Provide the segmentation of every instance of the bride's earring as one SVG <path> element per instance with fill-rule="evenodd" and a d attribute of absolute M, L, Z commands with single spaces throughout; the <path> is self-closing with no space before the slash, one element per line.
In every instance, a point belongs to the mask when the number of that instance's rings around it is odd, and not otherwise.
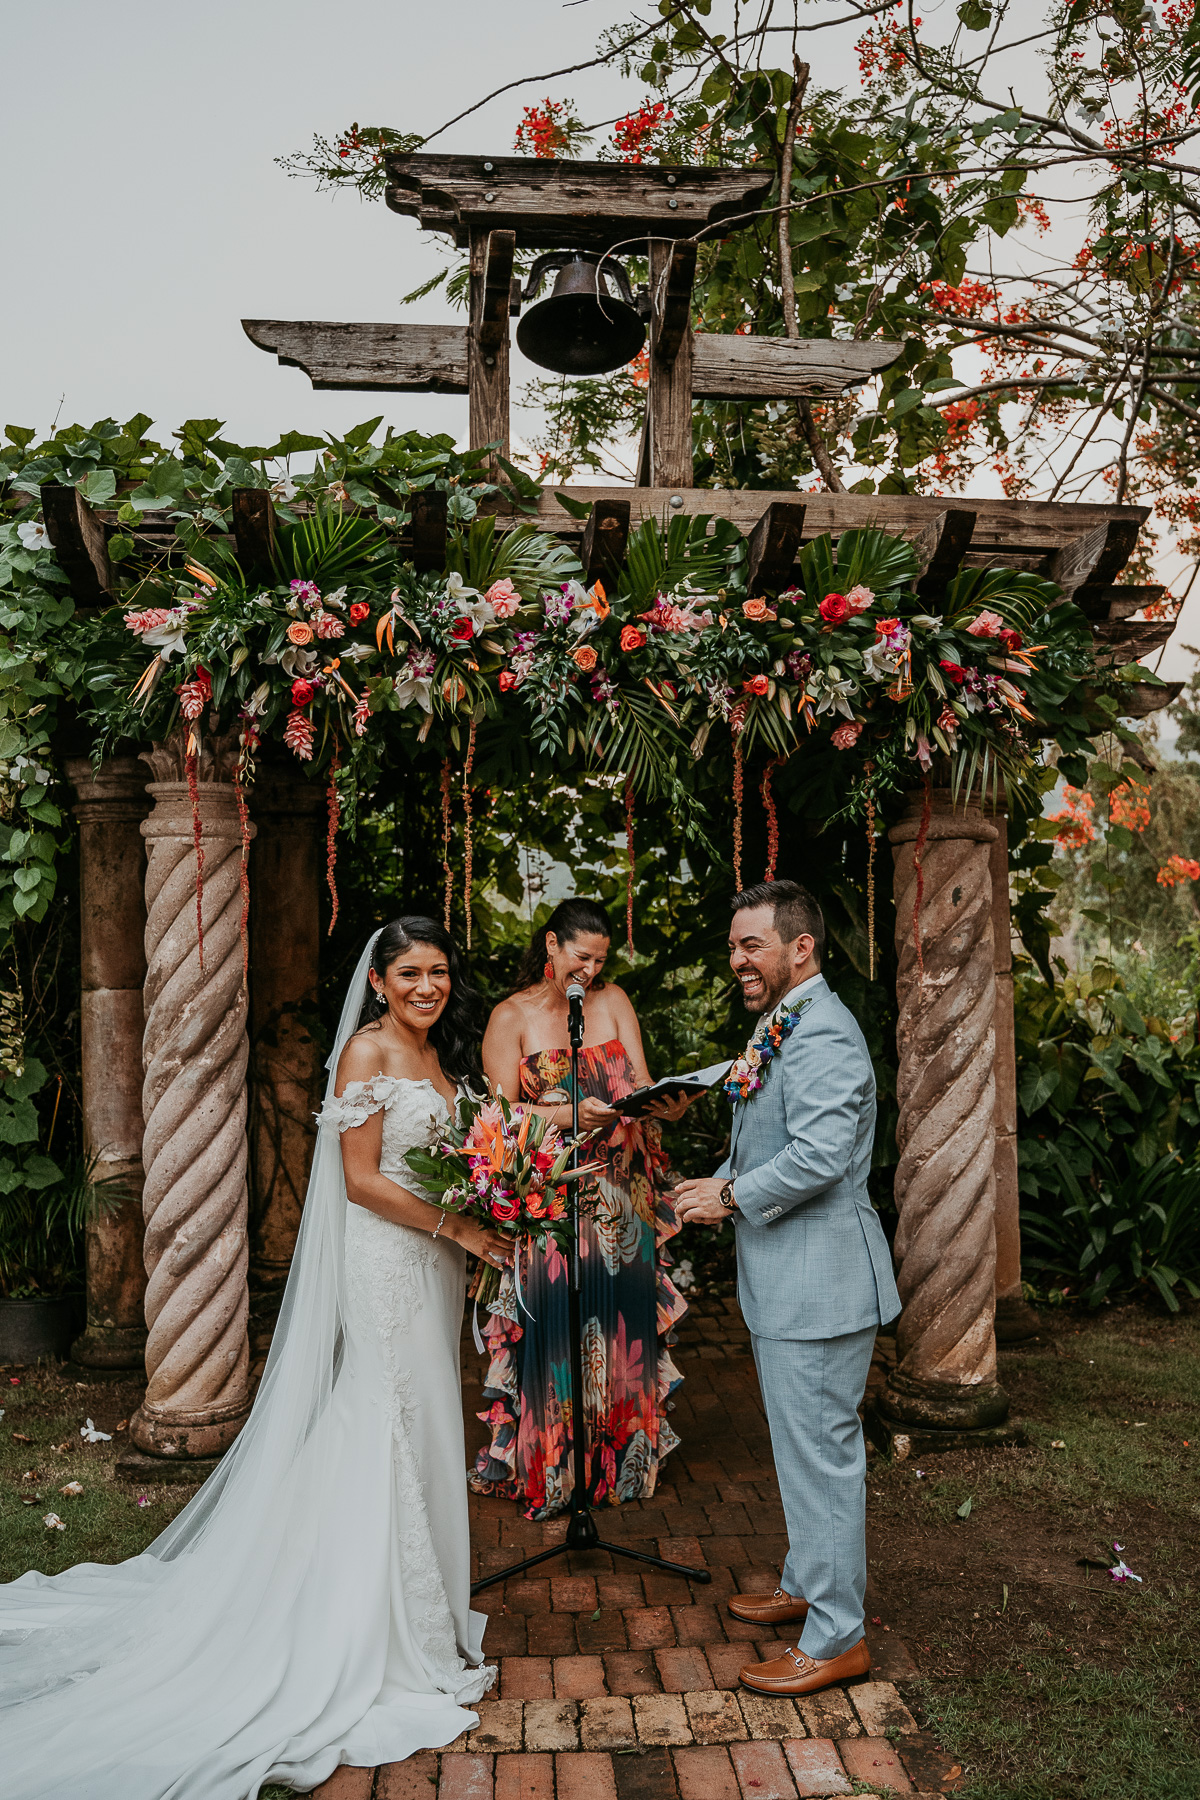
<path fill-rule="evenodd" d="M 374 991 L 375 1003 L 381 1012 L 387 1011 L 387 1003 L 386 996 L 382 990 L 376 989 Z"/>
<path fill-rule="evenodd" d="M 544 969 L 544 978 L 546 982 L 552 982 L 554 977 L 554 968 L 552 962 L 547 960 Z"/>

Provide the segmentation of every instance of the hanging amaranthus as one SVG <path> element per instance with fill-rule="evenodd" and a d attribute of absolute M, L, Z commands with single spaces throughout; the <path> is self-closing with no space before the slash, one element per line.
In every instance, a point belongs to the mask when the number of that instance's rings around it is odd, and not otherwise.
<path fill-rule="evenodd" d="M 336 837 L 340 821 L 340 799 L 336 784 L 336 778 L 340 765 L 339 753 L 340 746 L 336 740 L 327 789 L 327 814 L 326 865 L 327 881 L 332 901 L 332 913 L 327 935 L 332 935 L 339 912 L 339 900 L 335 877 L 336 863 Z"/>
<path fill-rule="evenodd" d="M 767 822 L 767 863 L 764 879 L 769 882 L 775 879 L 779 845 L 779 836 L 777 808 L 771 785 L 774 771 L 787 759 L 778 756 L 767 763 L 761 782 L 761 794 Z"/>
<path fill-rule="evenodd" d="M 744 724 L 747 710 L 744 702 L 740 702 L 731 710 L 730 723 L 733 748 L 734 844 L 733 863 L 735 892 L 742 892 L 743 811 L 744 789 L 744 758 L 741 743 L 741 734 Z"/>
<path fill-rule="evenodd" d="M 635 875 L 635 837 L 634 790 L 632 781 L 627 779 L 624 792 L 624 807 L 626 832 L 627 874 L 626 908 L 627 950 L 631 961 L 635 953 L 633 930 L 634 885 Z"/>
<path fill-rule="evenodd" d="M 453 882 L 450 858 L 451 812 L 451 774 L 449 758 L 444 756 L 441 771 L 442 862 L 444 875 L 444 929 L 450 930 Z"/>
<path fill-rule="evenodd" d="M 922 858 L 931 820 L 932 806 L 930 777 L 925 776 L 923 808 L 917 837 L 914 847 L 914 863 L 916 874 L 916 887 L 913 914 L 913 931 L 917 964 L 920 978 L 924 976 L 923 950 L 920 929 L 920 912 L 924 891 L 923 867 Z"/>
<path fill-rule="evenodd" d="M 204 857 L 198 776 L 199 744 L 194 732 L 189 732 L 185 757 L 185 768 L 191 809 L 196 869 L 196 908 L 199 963 L 202 972 L 204 968 L 203 889 Z"/>
<path fill-rule="evenodd" d="M 473 839 L 472 830 L 473 819 L 470 781 L 476 748 L 476 723 L 473 716 L 469 728 L 467 752 L 464 764 L 462 787 L 464 810 L 464 875 L 466 930 L 466 949 L 470 951 L 472 938 Z"/>
<path fill-rule="evenodd" d="M 875 898 L 874 863 L 876 852 L 876 812 L 872 784 L 874 764 L 869 760 L 865 766 L 865 799 L 867 823 L 868 868 L 867 873 L 867 894 L 869 977 L 873 982 L 875 970 Z"/>
<path fill-rule="evenodd" d="M 250 900 L 248 860 L 250 846 L 249 811 L 243 780 L 243 764 L 246 758 L 246 744 L 243 736 L 243 751 L 235 768 L 233 780 L 239 821 L 241 852 L 239 875 L 241 902 L 239 927 L 243 964 L 243 991 L 248 995 L 248 970 L 249 958 L 248 927 Z"/>

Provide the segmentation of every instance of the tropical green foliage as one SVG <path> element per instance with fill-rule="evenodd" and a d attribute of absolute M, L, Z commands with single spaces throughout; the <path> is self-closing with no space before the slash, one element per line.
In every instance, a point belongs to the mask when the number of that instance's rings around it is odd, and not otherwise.
<path fill-rule="evenodd" d="M 1200 1062 L 1194 1011 L 1181 1031 L 1163 1019 L 1142 1016 L 1112 968 L 1098 963 L 1090 973 L 1067 977 L 1053 990 L 1029 969 L 1017 973 L 1015 995 L 1020 1110 L 1019 1149 L 1026 1270 L 1037 1271 L 1041 1283 L 1093 1304 L 1149 1287 L 1174 1308 L 1178 1289 L 1200 1298 Z"/>

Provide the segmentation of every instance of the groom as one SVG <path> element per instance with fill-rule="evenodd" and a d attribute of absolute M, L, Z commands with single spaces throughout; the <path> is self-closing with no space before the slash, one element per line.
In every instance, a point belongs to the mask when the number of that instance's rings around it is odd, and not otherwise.
<path fill-rule="evenodd" d="M 680 1182 L 673 1195 L 681 1223 L 736 1223 L 739 1299 L 751 1338 L 786 1518 L 790 1551 L 774 1594 L 737 1596 L 727 1603 L 735 1618 L 765 1626 L 804 1621 L 797 1649 L 740 1671 L 743 1683 L 763 1693 L 798 1696 L 865 1673 L 871 1667 L 862 1627 L 865 1583 L 865 1449 L 857 1412 L 865 1387 L 876 1329 L 901 1311 L 888 1246 L 866 1190 L 875 1126 L 875 1084 L 863 1032 L 820 974 L 825 932 L 821 910 L 806 889 L 791 881 L 770 881 L 736 895 L 730 937 L 731 963 L 748 1009 L 760 1022 L 729 1078 L 736 1091 L 729 1158 L 713 1178 Z"/>

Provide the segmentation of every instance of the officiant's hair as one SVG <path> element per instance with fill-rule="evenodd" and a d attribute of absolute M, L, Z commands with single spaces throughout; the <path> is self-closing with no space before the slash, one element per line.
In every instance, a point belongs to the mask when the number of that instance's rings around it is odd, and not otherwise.
<path fill-rule="evenodd" d="M 813 957 L 819 967 L 823 963 L 825 944 L 825 926 L 820 906 L 808 890 L 791 880 L 774 880 L 758 884 L 735 895 L 732 904 L 733 912 L 768 905 L 772 907 L 775 927 L 784 943 L 792 942 L 801 935 L 811 935 L 814 940 Z"/>
<path fill-rule="evenodd" d="M 446 957 L 452 985 L 447 1005 L 427 1034 L 444 1073 L 452 1080 L 483 1083 L 480 1049 L 482 1028 L 482 998 L 467 980 L 456 946 L 447 931 L 433 919 L 422 915 L 405 915 L 382 927 L 372 955 L 371 967 L 378 976 L 385 978 L 388 968 L 416 943 L 430 944 Z M 380 1011 L 372 989 L 363 1008 L 359 1029 L 379 1021 Z"/>
<path fill-rule="evenodd" d="M 594 934 L 612 940 L 612 926 L 607 914 L 599 905 L 583 899 L 572 898 L 559 902 L 543 927 L 535 932 L 517 970 L 512 991 L 516 994 L 542 984 L 547 957 L 547 935 L 552 932 L 560 944 L 570 942 L 585 934 Z M 591 983 L 593 991 L 599 991 L 605 984 L 598 977 Z"/>

